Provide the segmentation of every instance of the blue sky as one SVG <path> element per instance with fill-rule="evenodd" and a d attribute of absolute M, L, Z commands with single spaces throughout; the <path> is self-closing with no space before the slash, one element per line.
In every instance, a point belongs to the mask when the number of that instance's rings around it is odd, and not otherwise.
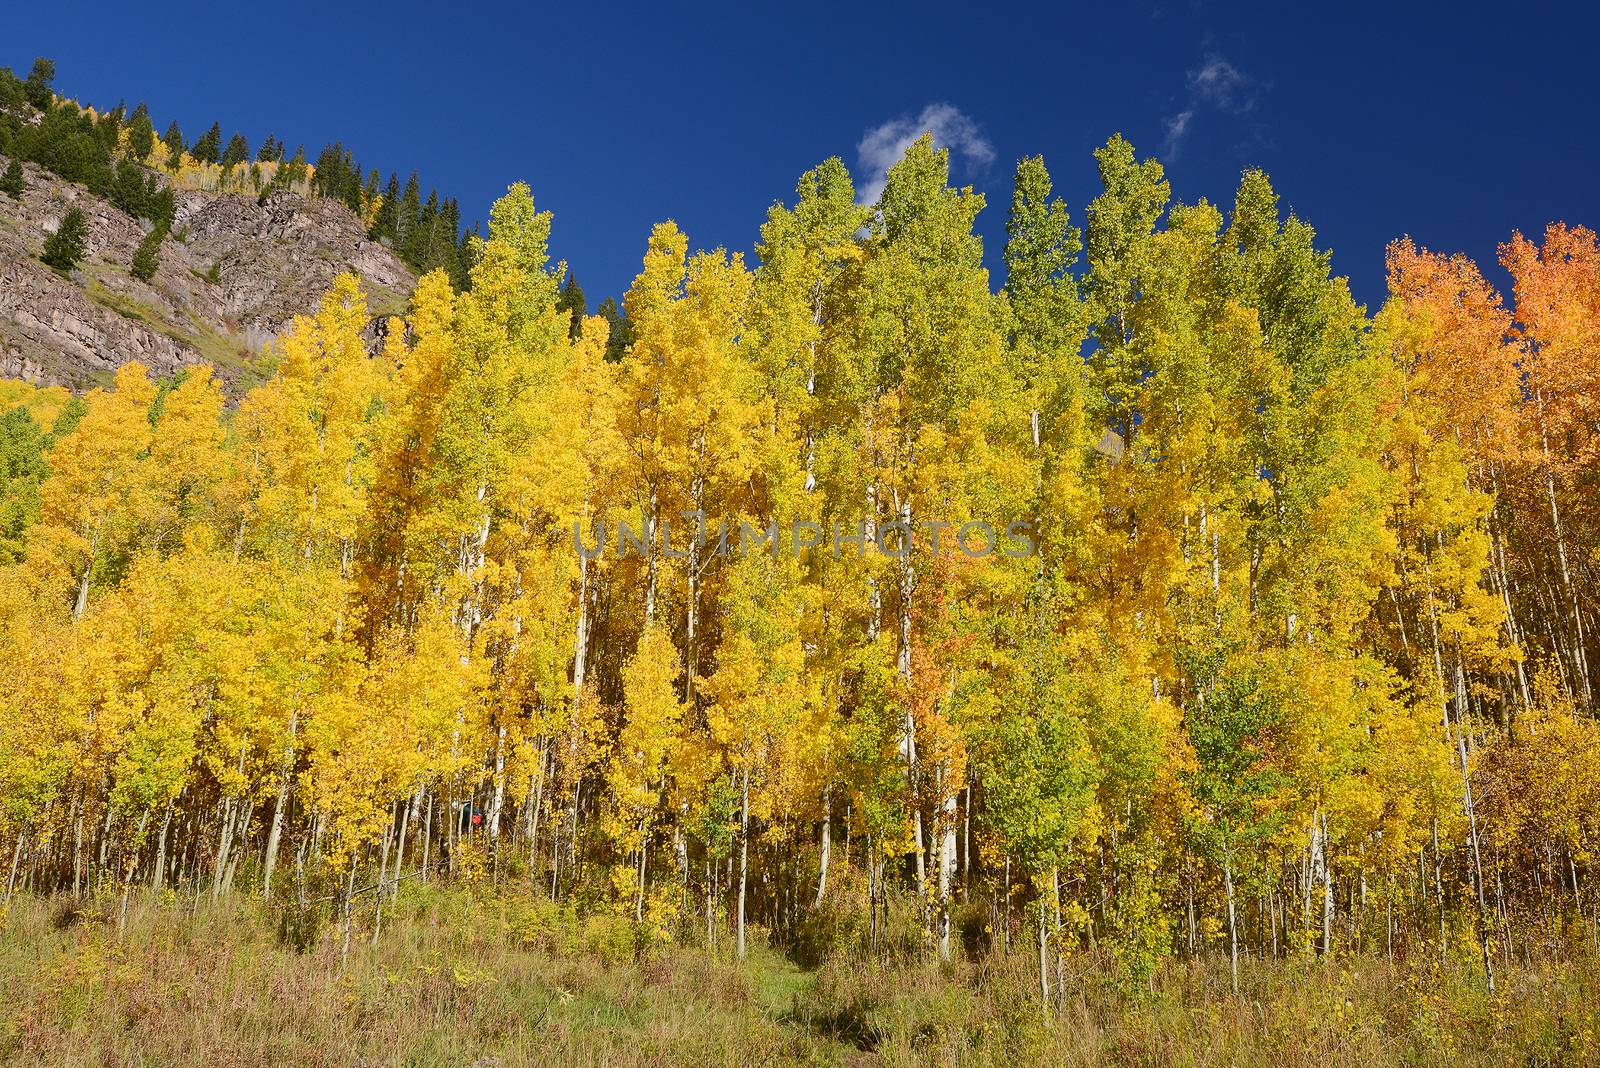
<path fill-rule="evenodd" d="M 160 127 L 175 117 L 191 138 L 216 119 L 257 143 L 269 133 L 314 152 L 341 138 L 365 167 L 410 172 L 458 199 L 470 221 L 511 181 L 523 178 L 555 216 L 553 254 L 569 261 L 592 302 L 622 292 L 635 272 L 651 224 L 674 217 L 696 245 L 749 251 L 768 204 L 791 195 L 797 176 L 820 159 L 838 154 L 869 184 L 898 144 L 928 123 L 952 146 L 956 175 L 986 194 L 990 205 L 980 221 L 991 266 L 997 267 L 1012 170 L 1018 157 L 1042 152 L 1077 221 L 1096 187 L 1091 150 L 1116 131 L 1165 161 L 1177 198 L 1229 202 L 1242 167 L 1266 168 L 1285 203 L 1316 227 L 1361 301 L 1381 300 L 1383 246 L 1397 235 L 1487 261 L 1512 230 L 1537 231 L 1552 219 L 1600 227 L 1600 78 L 1594 69 L 1600 18 L 1589 5 L 1325 4 L 1304 11 L 1285 3 L 1224 5 L 1183 1 L 992 7 L 970 4 L 724 6 L 627 8 L 323 3 L 102 5 L 28 3 L 6 13 L 0 60 L 23 74 L 37 53 L 58 61 L 58 88 L 96 104 L 147 101 Z"/>

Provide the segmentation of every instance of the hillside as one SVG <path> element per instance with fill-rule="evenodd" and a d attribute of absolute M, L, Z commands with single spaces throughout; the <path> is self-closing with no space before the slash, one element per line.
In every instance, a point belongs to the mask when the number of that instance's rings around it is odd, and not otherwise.
<path fill-rule="evenodd" d="M 0 196 L 0 375 L 81 390 L 107 381 L 114 368 L 136 359 L 161 376 L 201 360 L 211 362 L 232 391 L 248 383 L 253 360 L 296 314 L 312 311 L 337 274 L 352 270 L 361 276 L 375 316 L 400 312 L 416 279 L 405 263 L 381 243 L 369 239 L 361 222 L 343 203 L 280 189 L 260 197 L 174 188 L 173 228 L 160 245 L 160 266 L 149 283 L 133 277 L 128 265 L 151 224 L 133 218 L 82 186 L 31 164 L 23 164 L 26 187 L 19 198 Z M 39 262 L 45 240 L 71 208 L 81 209 L 89 220 L 86 253 L 80 265 L 66 276 Z"/>

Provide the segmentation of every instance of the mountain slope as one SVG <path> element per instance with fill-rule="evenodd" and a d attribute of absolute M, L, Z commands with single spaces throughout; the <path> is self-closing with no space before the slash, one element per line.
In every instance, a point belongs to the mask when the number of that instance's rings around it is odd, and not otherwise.
<path fill-rule="evenodd" d="M 393 251 L 368 238 L 362 223 L 341 203 L 279 190 L 264 198 L 176 189 L 173 232 L 160 245 L 161 266 L 148 284 L 133 277 L 127 269 L 147 227 L 76 183 L 67 182 L 38 167 L 24 165 L 27 187 L 19 200 L 0 195 L 0 375 L 83 390 L 101 382 L 119 365 L 137 359 L 162 376 L 194 362 L 210 361 L 233 390 L 248 382 L 255 357 L 295 314 L 311 311 L 336 274 L 350 269 L 361 276 L 376 315 L 400 312 L 416 278 Z M 90 225 L 86 256 L 67 278 L 38 261 L 45 240 L 72 207 L 84 211 Z"/>

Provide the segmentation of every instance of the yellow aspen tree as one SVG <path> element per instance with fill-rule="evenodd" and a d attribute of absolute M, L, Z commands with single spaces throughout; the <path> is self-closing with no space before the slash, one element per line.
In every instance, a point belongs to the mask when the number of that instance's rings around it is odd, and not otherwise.
<path fill-rule="evenodd" d="M 137 520 L 146 512 L 147 468 L 144 460 L 152 438 L 148 411 L 157 391 L 141 364 L 128 363 L 118 370 L 113 391 L 91 391 L 82 421 L 51 450 L 51 476 L 41 485 L 39 522 L 29 544 L 29 569 L 43 597 L 61 601 L 74 618 L 81 617 L 88 605 L 97 564 L 119 560 L 139 535 Z"/>
<path fill-rule="evenodd" d="M 283 591 L 301 598 L 292 608 L 301 636 L 295 644 L 306 650 L 350 642 L 355 630 L 346 616 L 348 593 L 355 577 L 356 542 L 374 475 L 372 467 L 391 368 L 369 358 L 362 332 L 370 319 L 357 277 L 346 273 L 338 277 L 314 317 L 299 316 L 281 342 L 282 353 L 275 376 L 244 399 L 237 419 L 244 481 L 249 494 L 235 542 L 262 560 L 284 581 Z M 299 755 L 298 740 L 315 693 L 340 694 L 342 683 L 323 688 L 316 674 L 342 658 L 307 655 L 295 671 L 284 704 L 270 706 L 273 738 L 267 742 L 267 763 L 275 768 L 275 795 L 263 869 L 263 884 L 269 894 Z"/>
<path fill-rule="evenodd" d="M 739 799 L 739 881 L 736 910 L 736 950 L 741 958 L 746 953 L 747 900 L 752 819 L 763 819 L 770 824 L 780 803 L 777 790 L 784 757 L 800 749 L 795 733 L 804 723 L 803 711 L 815 701 L 803 672 L 804 656 L 798 625 L 804 607 L 794 559 L 785 555 L 751 554 L 740 559 L 731 569 L 725 599 L 724 637 L 717 654 L 717 670 L 707 682 L 707 730 L 736 782 Z"/>
<path fill-rule="evenodd" d="M 648 889 L 648 855 L 675 748 L 684 705 L 678 695 L 678 680 L 681 673 L 675 649 L 663 627 L 647 627 L 635 652 L 622 669 L 624 702 L 623 719 L 606 772 L 613 804 L 606 816 L 606 833 L 617 856 L 627 860 L 611 868 L 611 884 L 614 897 L 619 903 L 630 899 L 635 921 L 644 921 Z"/>

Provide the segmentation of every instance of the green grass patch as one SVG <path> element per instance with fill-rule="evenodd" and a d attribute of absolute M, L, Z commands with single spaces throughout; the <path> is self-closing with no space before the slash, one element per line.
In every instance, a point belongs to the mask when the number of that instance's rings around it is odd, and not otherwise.
<path fill-rule="evenodd" d="M 134 298 L 107 288 L 100 280 L 91 278 L 83 291 L 95 303 L 114 311 L 126 319 L 143 324 L 169 336 L 176 336 L 160 310 Z"/>

